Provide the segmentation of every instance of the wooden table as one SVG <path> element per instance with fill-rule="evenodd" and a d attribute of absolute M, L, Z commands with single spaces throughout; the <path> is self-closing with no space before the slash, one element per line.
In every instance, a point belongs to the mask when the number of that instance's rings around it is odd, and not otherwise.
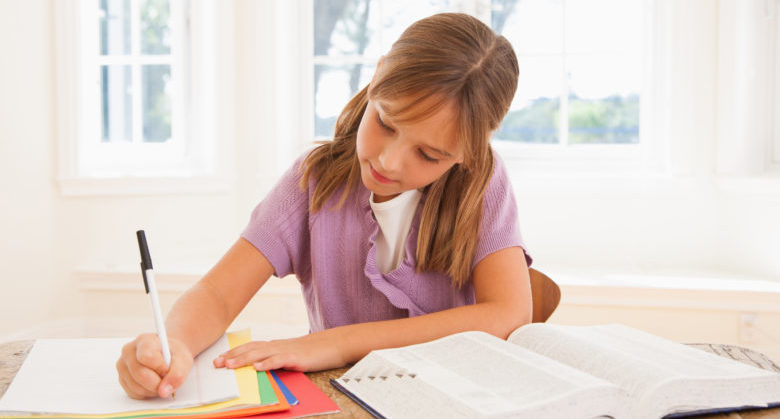
<path fill-rule="evenodd" d="M 326 394 L 339 405 L 341 412 L 337 414 L 318 416 L 318 418 L 351 418 L 360 419 L 373 417 L 364 410 L 330 385 L 329 379 L 341 376 L 348 368 L 344 367 L 315 373 L 307 373 L 308 377 Z M 34 341 L 29 340 L 0 343 L 0 398 L 4 394 L 22 364 Z M 691 344 L 691 346 L 763 368 L 780 372 L 780 368 L 770 360 L 754 351 L 744 348 L 727 345 L 703 344 Z M 780 408 L 737 413 L 698 416 L 699 419 L 780 419 Z"/>

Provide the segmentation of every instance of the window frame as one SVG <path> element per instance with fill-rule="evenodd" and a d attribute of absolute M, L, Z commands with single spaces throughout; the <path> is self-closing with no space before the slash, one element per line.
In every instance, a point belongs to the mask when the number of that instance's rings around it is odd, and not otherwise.
<path fill-rule="evenodd" d="M 138 27 L 131 31 L 131 54 L 114 55 L 88 54 L 83 51 L 98 51 L 100 32 L 97 25 L 92 26 L 91 30 L 82 35 L 82 50 L 80 54 L 82 61 L 82 93 L 81 98 L 84 102 L 81 113 L 82 133 L 79 139 L 79 172 L 86 176 L 110 176 L 112 172 L 119 174 L 142 174 L 160 171 L 167 167 L 176 171 L 186 170 L 190 164 L 185 160 L 187 143 L 190 136 L 185 121 L 190 118 L 186 106 L 188 92 L 184 88 L 189 78 L 189 65 L 186 53 L 189 43 L 189 4 L 171 0 L 170 20 L 173 32 L 171 51 L 166 55 L 139 57 Z M 132 137 L 130 142 L 102 142 L 99 128 L 101 113 L 89 109 L 101 109 L 100 86 L 96 81 L 100 79 L 99 69 L 104 65 L 130 65 L 132 74 Z M 172 133 L 170 140 L 160 143 L 142 142 L 143 123 L 142 111 L 143 101 L 141 79 L 142 65 L 169 65 L 171 73 Z M 131 26 L 138 23 L 138 2 L 131 2 Z M 95 2 L 82 2 L 82 16 L 89 16 L 92 12 L 89 5 Z M 90 28 L 88 21 L 81 25 L 82 30 Z"/>
<path fill-rule="evenodd" d="M 313 117 L 300 117 L 313 112 L 313 79 L 313 56 L 307 52 L 314 49 L 311 29 L 313 26 L 313 0 L 261 3 L 269 8 L 257 7 L 257 22 L 266 22 L 268 18 L 265 14 L 270 10 L 273 17 L 270 27 L 257 32 L 256 45 L 260 48 L 266 44 L 268 40 L 263 38 L 270 35 L 274 41 L 268 51 L 258 51 L 258 57 L 270 53 L 273 64 L 262 70 L 262 74 L 271 79 L 271 89 L 273 116 L 269 122 L 266 138 L 271 140 L 263 147 L 274 156 L 273 163 L 262 159 L 258 165 L 258 176 L 263 184 L 273 184 L 303 150 L 311 147 L 315 141 Z"/>
<path fill-rule="evenodd" d="M 653 0 L 643 0 L 644 8 L 642 58 L 643 62 L 642 87 L 640 95 L 640 125 L 639 142 L 632 144 L 572 144 L 562 141 L 557 144 L 544 144 L 520 143 L 503 140 L 495 140 L 491 143 L 507 162 L 508 167 L 514 172 L 518 172 L 525 176 L 537 174 L 546 175 L 552 173 L 559 175 L 586 173 L 594 173 L 602 175 L 622 175 L 628 173 L 655 173 L 665 169 L 663 141 L 658 141 L 653 120 L 662 116 L 652 108 L 655 102 L 652 92 L 653 76 L 658 73 L 653 64 L 658 62 L 656 46 L 658 31 L 654 30 L 654 24 L 657 20 L 656 12 Z M 562 104 L 561 119 L 557 127 L 568 130 L 568 111 L 565 107 L 567 89 L 561 96 Z"/>
<path fill-rule="evenodd" d="M 652 110 L 655 102 L 650 94 L 653 81 L 653 67 L 657 32 L 653 30 L 655 9 L 653 0 L 643 0 L 646 13 L 644 19 L 645 34 L 643 42 L 644 56 L 643 86 L 640 102 L 640 142 L 635 144 L 535 144 L 496 140 L 492 141 L 493 148 L 502 156 L 511 171 L 525 174 L 548 173 L 563 174 L 573 172 L 580 173 L 584 172 L 622 175 L 627 173 L 664 171 L 667 165 L 664 152 L 665 146 L 664 141 L 658 141 L 653 128 L 655 119 L 662 117 Z M 312 90 L 313 66 L 330 60 L 314 57 L 312 44 L 313 30 L 313 0 L 305 0 L 300 4 L 301 12 L 297 26 L 305 29 L 300 47 L 305 53 L 301 61 L 303 69 L 301 86 L 309 86 Z M 471 14 L 490 25 L 490 0 L 454 0 L 449 4 L 452 9 Z M 302 88 L 299 97 L 304 110 L 303 137 L 314 138 L 314 92 Z"/>
<path fill-rule="evenodd" d="M 652 81 L 649 65 L 653 60 L 648 56 L 652 48 L 652 1 L 643 0 L 644 12 L 642 50 L 640 54 L 643 62 L 642 73 L 642 91 L 640 101 L 640 127 L 639 142 L 630 144 L 611 144 L 607 143 L 587 144 L 570 144 L 569 139 L 569 121 L 568 106 L 571 90 L 566 79 L 567 58 L 582 56 L 581 53 L 563 51 L 553 56 L 561 58 L 563 65 L 561 73 L 561 86 L 565 86 L 558 97 L 561 102 L 560 118 L 557 126 L 562 133 L 559 144 L 550 144 L 520 143 L 506 140 L 494 139 L 493 146 L 502 151 L 503 155 L 513 160 L 530 161 L 537 163 L 542 162 L 548 167 L 557 161 L 572 169 L 571 164 L 584 160 L 599 161 L 599 167 L 613 169 L 636 167 L 637 162 L 647 160 L 647 154 L 652 151 L 649 147 L 649 119 L 652 114 L 649 110 L 652 104 L 648 87 Z M 566 14 L 566 0 L 564 0 L 561 13 Z M 580 166 L 576 171 L 587 170 L 585 166 Z M 536 53 L 528 57 L 538 57 Z M 518 57 L 524 55 L 518 52 Z"/>
<path fill-rule="evenodd" d="M 780 0 L 769 0 L 763 3 L 722 0 L 719 4 L 718 38 L 717 116 L 716 125 L 717 129 L 716 172 L 719 176 L 746 178 L 777 175 L 780 141 L 777 118 L 780 93 L 777 83 L 778 60 L 780 56 L 778 45 L 778 27 L 777 6 Z"/>
<path fill-rule="evenodd" d="M 227 190 L 227 183 L 217 165 L 215 137 L 216 116 L 215 37 L 217 23 L 214 0 L 171 2 L 171 14 L 180 16 L 178 39 L 188 31 L 189 40 L 183 45 L 175 45 L 182 52 L 175 55 L 172 47 L 172 77 L 177 75 L 179 95 L 172 95 L 172 137 L 177 138 L 167 143 L 100 143 L 100 107 L 99 86 L 94 77 L 99 74 L 99 52 L 86 57 L 85 51 L 96 51 L 99 31 L 96 17 L 93 25 L 82 24 L 89 14 L 99 12 L 97 1 L 59 0 L 54 2 L 56 105 L 56 128 L 58 159 L 57 182 L 62 196 L 159 194 L 168 193 L 213 193 Z M 93 37 L 83 31 L 92 30 Z"/>

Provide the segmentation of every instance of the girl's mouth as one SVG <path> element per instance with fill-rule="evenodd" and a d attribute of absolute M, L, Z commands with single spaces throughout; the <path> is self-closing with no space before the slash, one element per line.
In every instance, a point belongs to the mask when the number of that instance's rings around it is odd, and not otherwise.
<path fill-rule="evenodd" d="M 386 184 L 393 183 L 394 181 L 382 175 L 377 171 L 375 170 L 371 164 L 369 164 L 370 171 L 375 180 L 379 181 L 378 182 Z"/>

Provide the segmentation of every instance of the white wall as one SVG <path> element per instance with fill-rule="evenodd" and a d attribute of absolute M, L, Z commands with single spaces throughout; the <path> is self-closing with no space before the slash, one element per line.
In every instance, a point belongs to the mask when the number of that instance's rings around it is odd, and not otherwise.
<path fill-rule="evenodd" d="M 4 196 L 1 221 L 3 232 L 0 305 L 0 336 L 65 318 L 83 316 L 89 312 L 85 292 L 75 273 L 83 267 L 112 269 L 138 266 L 138 251 L 133 235 L 138 228 L 146 228 L 156 264 L 162 269 L 177 269 L 182 266 L 194 266 L 202 273 L 220 256 L 237 237 L 248 215 L 247 208 L 238 209 L 239 184 L 235 181 L 225 192 L 163 196 L 116 196 L 62 197 L 56 182 L 56 132 L 54 128 L 55 99 L 52 1 L 37 0 L 27 2 L 0 2 L 0 21 L 3 33 L 0 45 L 6 53 L 6 64 L 1 67 L 0 124 L 0 167 Z M 220 161 L 229 179 L 237 179 L 244 168 L 235 159 L 236 138 L 234 81 L 232 8 L 222 10 L 228 23 L 220 34 L 219 79 L 218 100 L 222 105 L 217 116 Z"/>
<path fill-rule="evenodd" d="M 279 70 L 271 63 L 277 47 L 270 40 L 275 30 L 274 12 L 267 3 L 250 1 L 220 2 L 218 109 L 219 161 L 230 182 L 225 192 L 163 196 L 62 197 L 57 186 L 54 66 L 52 0 L 31 0 L 22 2 L 0 1 L 0 48 L 5 58 L 0 70 L 0 184 L 5 197 L 0 208 L 0 256 L 0 338 L 50 333 L 53 327 L 73 326 L 66 319 L 107 318 L 108 326 L 122 324 L 111 316 L 147 318 L 149 309 L 138 278 L 131 275 L 139 264 L 134 234 L 138 228 L 146 228 L 160 277 L 165 309 L 177 294 L 211 266 L 238 236 L 252 208 L 285 163 L 274 140 L 284 128 L 277 125 L 273 97 L 281 89 L 272 82 Z M 717 1 L 711 0 L 684 2 L 682 15 L 670 23 L 676 32 L 670 64 L 678 76 L 670 87 L 668 149 L 674 151 L 670 174 L 651 178 L 629 179 L 608 176 L 595 178 L 524 176 L 515 180 L 524 237 L 540 268 L 635 273 L 702 273 L 780 280 L 780 188 L 777 180 L 737 179 L 717 175 Z M 268 300 L 279 321 L 300 325 L 306 318 L 293 282 L 276 282 Z M 260 299 L 245 320 L 251 324 L 267 313 Z M 151 327 L 140 320 L 128 323 L 126 331 Z"/>
<path fill-rule="evenodd" d="M 19 3 L 5 1 L 0 4 L 0 26 L 3 31 L 0 41 L 0 50 L 4 51 L 6 64 L 0 66 L 0 186 L 3 195 L 0 216 L 0 231 L 3 237 L 0 247 L 1 261 L 0 334 L 26 324 L 46 319 L 51 313 L 56 299 L 65 294 L 72 296 L 77 293 L 68 292 L 56 267 L 59 249 L 55 247 L 55 214 L 56 202 L 53 180 L 54 143 L 53 134 L 53 89 L 50 3 L 45 1 L 23 2 Z"/>

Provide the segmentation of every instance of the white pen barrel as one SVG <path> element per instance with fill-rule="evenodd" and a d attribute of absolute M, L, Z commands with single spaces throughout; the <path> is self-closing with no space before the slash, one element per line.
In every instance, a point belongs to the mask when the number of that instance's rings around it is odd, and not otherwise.
<path fill-rule="evenodd" d="M 163 357 L 167 366 L 170 366 L 171 358 L 170 350 L 160 305 L 153 271 L 149 269 L 145 271 L 149 293 L 150 300 L 155 320 L 157 333 L 161 344 Z"/>

